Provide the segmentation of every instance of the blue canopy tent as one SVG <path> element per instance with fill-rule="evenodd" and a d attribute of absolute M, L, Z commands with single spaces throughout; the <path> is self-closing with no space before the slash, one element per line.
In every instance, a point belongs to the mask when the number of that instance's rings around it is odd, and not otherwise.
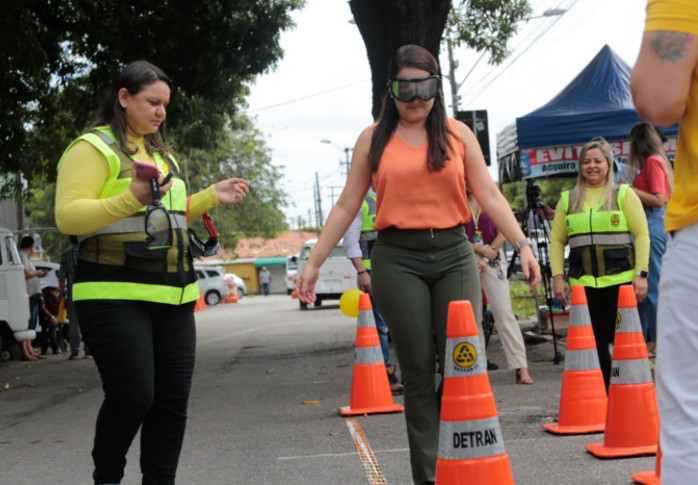
<path fill-rule="evenodd" d="M 557 95 L 545 105 L 526 115 L 516 119 L 516 123 L 508 126 L 497 136 L 497 149 L 500 183 L 543 177 L 574 177 L 577 172 L 578 149 L 592 138 L 602 135 L 611 145 L 617 158 L 627 158 L 629 147 L 629 133 L 634 124 L 641 121 L 634 108 L 629 85 L 631 68 L 606 44 L 589 64 Z M 667 152 L 672 154 L 678 129 L 677 125 L 661 129 L 670 140 Z"/>

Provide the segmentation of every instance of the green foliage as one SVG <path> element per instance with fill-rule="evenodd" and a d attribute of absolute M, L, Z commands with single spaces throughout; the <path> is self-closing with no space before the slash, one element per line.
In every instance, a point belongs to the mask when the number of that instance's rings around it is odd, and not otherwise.
<path fill-rule="evenodd" d="M 287 228 L 282 208 L 287 207 L 286 195 L 279 187 L 283 167 L 278 167 L 272 164 L 270 154 L 260 132 L 253 125 L 252 121 L 244 117 L 240 116 L 235 118 L 229 128 L 220 132 L 216 150 L 191 150 L 186 157 L 180 155 L 180 165 L 191 192 L 202 190 L 220 180 L 231 177 L 243 178 L 250 182 L 250 192 L 242 204 L 218 206 L 209 213 L 225 248 L 234 249 L 239 238 L 260 236 L 271 239 Z M 205 232 L 201 224 L 197 223 L 193 226 L 201 238 Z"/>
<path fill-rule="evenodd" d="M 304 5 L 304 0 L 215 0 L 203 2 L 171 0 L 157 5 L 145 0 L 115 1 L 97 0 L 59 0 L 48 2 L 16 2 L 5 5 L 0 22 L 4 34 L 0 37 L 0 74 L 2 81 L 0 88 L 0 156 L 3 161 L 0 173 L 12 173 L 20 169 L 28 182 L 44 174 L 48 183 L 55 179 L 54 167 L 61 150 L 89 124 L 101 98 L 120 70 L 129 62 L 144 58 L 164 69 L 172 79 L 174 87 L 168 117 L 173 141 L 181 152 L 191 148 L 213 148 L 217 140 L 215 135 L 239 109 L 248 93 L 247 83 L 253 81 L 256 75 L 273 69 L 283 52 L 279 44 L 280 33 L 292 27 L 290 12 Z"/>
<path fill-rule="evenodd" d="M 452 9 L 448 21 L 448 28 L 450 40 L 456 45 L 464 44 L 478 52 L 487 51 L 490 55 L 490 64 L 500 64 L 510 53 L 507 47 L 508 40 L 516 34 L 520 22 L 528 18 L 533 11 L 527 0 L 460 0 L 459 6 Z"/>

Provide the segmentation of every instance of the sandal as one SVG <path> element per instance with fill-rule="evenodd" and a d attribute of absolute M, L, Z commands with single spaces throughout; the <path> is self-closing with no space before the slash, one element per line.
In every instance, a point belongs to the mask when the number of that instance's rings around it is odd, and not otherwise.
<path fill-rule="evenodd" d="M 387 371 L 391 392 L 394 395 L 400 395 L 404 393 L 404 388 L 403 384 L 399 382 L 395 374 L 395 367 L 391 366 L 386 369 Z M 392 373 L 388 370 L 388 369 L 392 369 Z"/>
<path fill-rule="evenodd" d="M 522 377 L 522 369 L 517 369 L 516 372 L 516 384 L 532 385 L 534 382 L 532 378 L 528 374 L 526 377 Z"/>

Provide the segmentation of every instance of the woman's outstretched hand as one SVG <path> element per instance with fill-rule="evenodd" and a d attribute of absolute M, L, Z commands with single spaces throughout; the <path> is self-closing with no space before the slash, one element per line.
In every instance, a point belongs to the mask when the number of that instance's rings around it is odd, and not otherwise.
<path fill-rule="evenodd" d="M 218 199 L 221 204 L 233 204 L 240 203 L 245 198 L 249 191 L 249 182 L 243 179 L 237 178 L 231 178 L 220 181 L 215 184 L 215 189 Z"/>
<path fill-rule="evenodd" d="M 319 275 L 319 269 L 307 264 L 306 265 L 297 280 L 296 291 L 299 300 L 305 303 L 314 303 L 316 299 L 315 291 L 314 291 Z"/>

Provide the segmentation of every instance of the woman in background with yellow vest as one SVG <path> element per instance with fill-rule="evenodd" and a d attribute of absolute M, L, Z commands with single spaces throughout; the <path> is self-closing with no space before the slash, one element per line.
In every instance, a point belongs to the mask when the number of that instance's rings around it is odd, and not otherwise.
<path fill-rule="evenodd" d="M 436 359 L 443 377 L 445 358 L 448 304 L 455 300 L 470 300 L 476 316 L 481 315 L 481 291 L 475 256 L 462 225 L 470 218 L 466 196 L 466 181 L 482 206 L 512 244 L 520 249 L 522 268 L 533 289 L 540 281 L 540 271 L 530 246 L 513 215 L 506 200 L 492 180 L 475 136 L 463 123 L 447 118 L 440 87 L 439 67 L 433 55 L 421 46 L 407 45 L 397 50 L 388 67 L 388 84 L 383 100 L 383 109 L 378 123 L 367 128 L 361 133 L 354 149 L 348 180 L 298 280 L 297 291 L 300 300 L 309 303 L 315 301 L 314 289 L 320 267 L 354 219 L 371 184 L 377 193 L 375 227 L 379 232 L 371 256 L 373 294 L 392 336 L 404 382 L 406 420 L 414 484 L 434 484 L 440 421 L 440 390 L 435 387 Z"/>
<path fill-rule="evenodd" d="M 193 309 L 199 294 L 186 223 L 201 216 L 205 211 L 222 203 L 240 203 L 248 192 L 248 182 L 235 178 L 223 180 L 188 198 L 185 185 L 165 134 L 166 107 L 169 103 L 171 84 L 166 74 L 151 63 L 137 60 L 124 68 L 101 107 L 92 130 L 72 142 L 59 161 L 56 195 L 56 223 L 62 233 L 78 235 L 81 243 L 72 294 L 84 339 L 96 361 L 103 383 L 104 399 L 97 418 L 93 452 L 95 484 L 118 484 L 123 476 L 126 454 L 136 433 L 141 430 L 141 467 L 144 483 L 173 484 L 185 429 L 188 399 L 194 366 L 196 338 Z M 158 173 L 157 184 L 139 176 L 133 167 L 134 160 L 155 165 Z M 166 210 L 154 209 L 154 199 L 159 199 Z"/>
<path fill-rule="evenodd" d="M 557 205 L 551 235 L 550 253 L 554 295 L 561 303 L 568 305 L 570 290 L 564 278 L 564 246 L 569 244 L 569 284 L 585 286 L 592 326 L 596 342 L 600 366 L 607 390 L 610 382 L 611 357 L 609 347 L 614 341 L 619 286 L 632 283 L 638 301 L 643 301 L 647 292 L 647 272 L 649 256 L 649 237 L 647 223 L 640 200 L 629 185 L 615 186 L 611 168 L 612 160 L 607 142 L 593 141 L 584 145 L 580 152 L 577 182 L 573 190 L 563 192 Z"/>

